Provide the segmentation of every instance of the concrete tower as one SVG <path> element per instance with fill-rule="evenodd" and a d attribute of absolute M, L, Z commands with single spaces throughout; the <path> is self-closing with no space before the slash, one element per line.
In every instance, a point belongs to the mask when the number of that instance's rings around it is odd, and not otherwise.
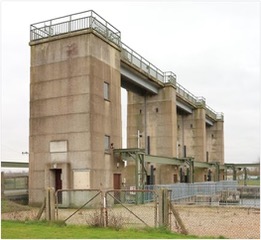
<path fill-rule="evenodd" d="M 74 16 L 67 16 L 60 19 L 66 23 L 58 27 L 53 20 L 31 25 L 31 70 L 30 93 L 30 165 L 29 200 L 30 204 L 40 204 L 43 200 L 45 187 L 52 187 L 56 189 L 110 188 L 113 184 L 113 174 L 117 170 L 113 164 L 112 147 L 121 148 L 121 89 L 120 66 L 120 51 L 118 46 L 101 32 L 94 31 L 95 27 L 109 31 L 116 40 L 120 37 L 120 33 L 96 14 L 91 11 L 85 13 L 85 19 L 72 20 Z M 57 31 L 65 33 L 53 36 Z M 83 26 L 83 30 L 78 26 Z"/>

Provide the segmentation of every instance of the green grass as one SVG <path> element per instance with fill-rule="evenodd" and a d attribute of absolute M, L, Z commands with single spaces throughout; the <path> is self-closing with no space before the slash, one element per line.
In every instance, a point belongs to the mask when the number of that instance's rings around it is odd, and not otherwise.
<path fill-rule="evenodd" d="M 202 239 L 202 237 L 200 237 L 189 235 L 184 235 L 171 232 L 165 229 L 146 228 L 140 229 L 122 229 L 104 228 L 92 227 L 76 225 L 67 225 L 62 222 L 32 221 L 21 221 L 1 220 L 1 238 L 4 239 L 197 239 L 195 238 Z M 2 213 L 7 212 L 11 212 L 28 210 L 32 209 L 28 206 L 26 206 L 15 203 L 14 202 L 2 199 L 1 204 Z M 212 237 L 204 237 L 207 238 L 214 238 Z"/>
<path fill-rule="evenodd" d="M 247 180 L 246 183 L 247 186 L 260 186 L 260 180 Z M 243 185 L 243 187 L 245 183 L 244 180 L 240 180 L 239 183 L 239 185 Z"/>
<path fill-rule="evenodd" d="M 97 228 L 84 226 L 74 225 L 65 225 L 60 223 L 40 221 L 38 222 L 34 221 L 26 222 L 3 220 L 2 223 L 1 235 L 2 239 L 18 239 L 16 238 L 25 239 L 120 239 L 163 239 L 185 239 L 183 238 L 191 239 L 200 237 L 171 233 L 170 231 L 163 229 L 155 229 L 151 228 L 137 229 L 123 229 L 117 230 L 109 228 Z"/>
<path fill-rule="evenodd" d="M 8 200 L 2 199 L 1 200 L 1 212 L 4 213 L 10 212 L 23 211 L 29 210 L 31 209 L 30 207 L 26 205 L 22 205 Z"/>

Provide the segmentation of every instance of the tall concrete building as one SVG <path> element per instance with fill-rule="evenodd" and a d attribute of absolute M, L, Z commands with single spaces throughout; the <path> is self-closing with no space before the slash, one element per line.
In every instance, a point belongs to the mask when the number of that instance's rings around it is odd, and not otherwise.
<path fill-rule="evenodd" d="M 97 188 L 101 189 L 120 188 L 133 185 L 138 188 L 143 184 L 154 183 L 158 184 L 188 181 L 188 174 L 184 170 L 184 166 L 190 169 L 190 182 L 209 180 L 209 172 L 214 166 L 215 180 L 219 180 L 224 162 L 223 116 L 214 111 L 206 105 L 205 99 L 196 97 L 176 82 L 176 75 L 171 72 L 163 72 L 121 42 L 121 32 L 93 11 L 89 11 L 37 23 L 31 25 L 31 39 L 30 113 L 29 198 L 30 204 L 40 204 L 43 200 L 45 188 L 52 187 L 56 189 L 82 189 Z M 128 90 L 128 104 L 127 149 L 122 149 L 121 96 L 121 87 Z M 142 184 L 138 171 L 142 172 Z M 137 157 L 133 157 L 134 152 Z"/>

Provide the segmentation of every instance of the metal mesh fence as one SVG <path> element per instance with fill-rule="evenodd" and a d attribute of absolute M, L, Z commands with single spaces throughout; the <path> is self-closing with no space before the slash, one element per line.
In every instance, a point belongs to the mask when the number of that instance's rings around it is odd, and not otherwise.
<path fill-rule="evenodd" d="M 55 197 L 56 207 L 56 219 L 61 220 L 69 224 L 83 224 L 95 226 L 102 226 L 103 221 L 102 210 L 102 192 L 97 189 L 83 189 L 79 190 L 58 190 Z"/>
<path fill-rule="evenodd" d="M 174 187 L 169 185 L 159 186 L 154 186 L 154 190 L 110 190 L 106 191 L 94 190 L 71 190 L 61 191 L 60 201 L 59 198 L 59 190 L 56 194 L 57 208 L 57 219 L 65 221 L 69 224 L 83 224 L 91 226 L 106 226 L 118 229 L 123 228 L 130 228 L 157 227 L 162 226 L 162 209 L 161 188 L 168 189 L 168 226 L 171 231 L 200 236 L 234 238 L 260 238 L 260 220 L 259 187 L 239 187 L 236 183 L 212 184 L 214 183 L 202 184 L 197 183 L 194 187 L 191 185 L 178 184 Z"/>
<path fill-rule="evenodd" d="M 260 239 L 260 213 L 259 209 L 253 208 L 244 208 L 233 206 L 215 206 L 217 207 L 212 206 L 180 205 L 175 205 L 174 207 L 178 213 L 183 224 L 188 234 L 192 235 L 208 237 L 220 237 L 236 239 Z M 175 232 L 181 232 L 181 228 L 177 223 L 177 218 L 171 213 L 171 217 L 170 226 L 171 230 Z"/>
<path fill-rule="evenodd" d="M 153 191 L 133 190 L 127 190 L 121 191 L 113 190 L 106 192 L 105 196 L 107 203 L 107 216 L 108 214 L 107 222 L 107 226 L 118 227 L 130 227 L 134 228 L 145 227 L 158 227 L 158 197 L 157 193 Z"/>
<path fill-rule="evenodd" d="M 163 189 L 167 189 L 171 191 L 171 201 L 177 204 L 202 205 L 223 206 L 225 205 L 245 207 L 253 207 L 260 208 L 260 186 L 238 186 L 237 181 L 221 181 L 219 182 L 211 182 L 187 183 L 182 183 L 167 185 L 152 185 L 146 186 L 146 189 L 155 190 Z"/>

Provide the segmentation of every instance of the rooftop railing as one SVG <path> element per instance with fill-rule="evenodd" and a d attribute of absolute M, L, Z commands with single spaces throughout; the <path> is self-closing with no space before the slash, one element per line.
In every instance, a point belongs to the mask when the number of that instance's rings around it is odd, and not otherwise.
<path fill-rule="evenodd" d="M 121 32 L 104 19 L 96 13 L 91 10 L 87 11 L 62 17 L 56 18 L 49 20 L 33 24 L 30 25 L 30 41 L 38 40 L 67 33 L 78 31 L 91 28 L 93 29 L 114 43 L 120 45 Z"/>
<path fill-rule="evenodd" d="M 30 25 L 30 40 L 33 41 L 47 38 L 64 34 L 83 30 L 88 29 L 92 29 L 101 35 L 121 48 L 121 58 L 126 61 L 133 66 L 137 68 L 148 76 L 158 80 L 159 82 L 166 83 L 170 82 L 176 85 L 177 91 L 177 95 L 183 98 L 191 104 L 195 106 L 196 105 L 205 105 L 205 98 L 201 97 L 197 97 L 190 92 L 181 85 L 176 82 L 176 76 L 172 71 L 164 72 L 162 71 L 154 65 L 132 49 L 125 44 L 121 42 L 121 35 L 120 31 L 96 13 L 91 10 L 89 11 L 82 12 L 75 14 L 69 15 L 33 24 Z M 217 113 L 212 109 L 206 105 L 206 112 L 211 117 L 215 119 L 223 119 L 223 113 Z"/>

